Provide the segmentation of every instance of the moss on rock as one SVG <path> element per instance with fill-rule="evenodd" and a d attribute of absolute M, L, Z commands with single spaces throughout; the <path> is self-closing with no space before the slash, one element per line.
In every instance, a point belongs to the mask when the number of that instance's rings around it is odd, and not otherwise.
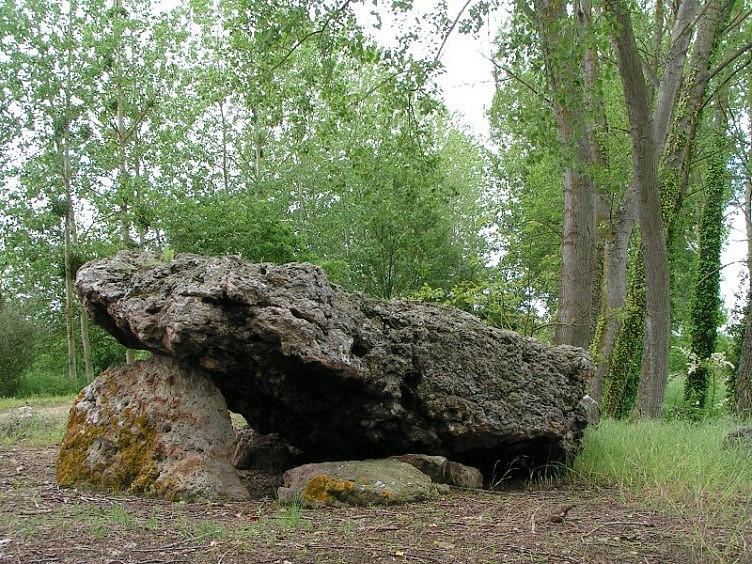
<path fill-rule="evenodd" d="M 430 478 L 409 464 L 392 459 L 333 462 L 303 465 L 285 472 L 285 487 L 279 489 L 278 494 L 281 501 L 299 500 L 306 506 L 313 507 L 323 505 L 352 506 L 389 505 L 432 499 L 440 492 L 440 486 L 432 483 Z"/>
<path fill-rule="evenodd" d="M 172 499 L 213 498 L 246 499 L 248 495 L 232 466 L 230 456 L 234 435 L 224 399 L 208 378 L 195 372 L 183 370 L 169 359 L 155 358 L 139 363 L 106 371 L 78 395 L 70 412 L 67 429 L 58 454 L 56 472 L 58 483 L 64 486 L 83 486 L 98 489 Z"/>

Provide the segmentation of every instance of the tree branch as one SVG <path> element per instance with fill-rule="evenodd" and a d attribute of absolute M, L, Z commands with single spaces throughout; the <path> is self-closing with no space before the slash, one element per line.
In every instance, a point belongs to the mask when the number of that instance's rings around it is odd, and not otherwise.
<path fill-rule="evenodd" d="M 312 31 L 296 41 L 289 51 L 285 54 L 279 62 L 271 67 L 272 72 L 281 67 L 293 54 L 300 47 L 309 39 L 315 35 L 322 34 L 327 28 L 331 22 L 336 16 L 344 11 L 353 0 L 345 0 L 340 7 L 332 12 L 319 29 Z"/>
<path fill-rule="evenodd" d="M 493 58 L 487 57 L 483 56 L 492 63 L 494 67 L 508 75 L 511 78 L 517 81 L 538 97 L 546 101 L 549 105 L 553 106 L 553 100 L 539 92 L 537 89 L 509 68 L 496 62 Z"/>
<path fill-rule="evenodd" d="M 744 63 L 738 68 L 734 69 L 734 71 L 719 84 L 713 90 L 707 97 L 700 107 L 700 111 L 712 100 L 715 95 L 720 89 L 731 81 L 733 77 L 737 75 L 752 63 L 752 59 Z M 714 74 L 710 76 L 716 76 Z"/>
<path fill-rule="evenodd" d="M 726 67 L 731 64 L 734 60 L 746 53 L 752 49 L 752 41 L 749 41 L 732 54 L 710 71 L 709 80 L 711 80 L 720 72 Z"/>
<path fill-rule="evenodd" d="M 442 42 L 438 49 L 434 58 L 434 62 L 436 62 L 440 59 L 443 50 L 447 42 L 449 37 L 452 33 L 464 12 L 472 2 L 474 0 L 467 0 L 461 9 L 460 9 L 443 38 Z"/>

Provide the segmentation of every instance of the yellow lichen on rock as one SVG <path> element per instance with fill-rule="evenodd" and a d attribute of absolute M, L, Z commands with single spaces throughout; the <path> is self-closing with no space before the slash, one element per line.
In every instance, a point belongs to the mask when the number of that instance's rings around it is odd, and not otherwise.
<path fill-rule="evenodd" d="M 101 400 L 100 419 L 96 425 L 87 420 L 87 412 L 78 405 L 84 398 L 80 395 L 71 411 L 66 434 L 61 445 L 56 466 L 56 477 L 60 485 L 88 484 L 94 487 L 120 492 L 152 494 L 158 474 L 155 458 L 156 444 L 156 428 L 147 415 L 127 408 L 118 413 Z"/>
<path fill-rule="evenodd" d="M 168 358 L 154 357 L 147 360 L 106 371 L 82 391 L 71 409 L 67 429 L 59 451 L 56 471 L 58 483 L 65 486 L 80 486 L 115 492 L 124 492 L 171 499 L 215 498 L 247 499 L 248 492 L 232 466 L 230 455 L 234 434 L 224 399 L 214 384 L 204 374 L 184 369 Z"/>
<path fill-rule="evenodd" d="M 326 475 L 322 475 L 315 477 L 309 481 L 302 495 L 303 499 L 306 503 L 313 504 L 319 503 L 330 504 L 334 503 L 339 500 L 343 499 L 345 493 L 352 490 L 356 484 L 350 480 L 336 478 Z"/>

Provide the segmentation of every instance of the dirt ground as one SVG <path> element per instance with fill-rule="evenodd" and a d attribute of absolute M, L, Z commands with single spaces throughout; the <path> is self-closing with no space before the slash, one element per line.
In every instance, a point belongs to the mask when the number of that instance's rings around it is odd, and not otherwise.
<path fill-rule="evenodd" d="M 389 508 L 308 509 L 281 505 L 270 496 L 247 502 L 217 503 L 180 503 L 59 488 L 55 482 L 54 467 L 56 448 L 11 447 L 0 451 L 0 562 L 41 563 L 272 563 L 287 564 L 320 563 L 452 562 L 461 563 L 521 562 L 579 563 L 622 562 L 663 563 L 752 562 L 752 507 L 735 507 L 737 519 L 719 519 L 698 513 L 689 517 L 669 508 L 647 508 L 624 498 L 618 491 L 585 489 L 574 486 L 529 486 L 507 491 L 453 491 L 437 501 Z"/>

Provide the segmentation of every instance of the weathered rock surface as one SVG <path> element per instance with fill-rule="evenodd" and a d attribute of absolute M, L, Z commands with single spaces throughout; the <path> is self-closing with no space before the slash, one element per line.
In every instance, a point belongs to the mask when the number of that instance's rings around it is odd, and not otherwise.
<path fill-rule="evenodd" d="M 585 412 L 588 425 L 595 427 L 600 423 L 601 416 L 599 404 L 589 395 L 585 395 L 580 402 L 581 409 Z"/>
<path fill-rule="evenodd" d="M 285 502 L 300 501 L 304 506 L 313 507 L 322 505 L 343 506 L 358 506 L 389 505 L 428 500 L 438 496 L 439 487 L 426 475 L 411 465 L 394 459 L 312 463 L 289 469 L 283 476 L 285 485 L 278 490 L 278 500 Z"/>
<path fill-rule="evenodd" d="M 56 469 L 58 482 L 63 485 L 89 485 L 100 489 L 129 492 L 170 499 L 203 497 L 214 498 L 247 499 L 248 495 L 232 465 L 230 458 L 234 435 L 224 398 L 214 384 L 202 374 L 180 366 L 168 357 L 154 357 L 148 360 L 106 371 L 80 393 L 70 411 L 68 426 L 59 452 Z"/>
<path fill-rule="evenodd" d="M 524 459 L 529 467 L 560 461 L 578 452 L 587 417 L 580 403 L 593 367 L 583 350 L 567 347 L 552 347 L 487 325 L 471 315 L 452 308 L 402 301 L 380 301 L 345 292 L 329 283 L 323 271 L 309 264 L 251 264 L 234 257 L 210 258 L 182 254 L 163 264 L 151 256 L 122 252 L 109 259 L 88 263 L 78 271 L 77 290 L 89 315 L 127 346 L 173 357 L 179 365 L 193 367 L 211 376 L 232 410 L 241 413 L 253 428 L 264 434 L 273 432 L 306 453 L 311 461 L 383 458 L 411 451 L 439 455 L 482 469 L 488 478 L 494 464 Z"/>
<path fill-rule="evenodd" d="M 445 457 L 419 454 L 407 454 L 393 457 L 393 459 L 410 464 L 431 478 L 433 482 L 462 488 L 479 489 L 483 487 L 483 476 L 478 469 L 449 460 Z"/>
<path fill-rule="evenodd" d="M 288 444 L 277 434 L 273 433 L 265 435 L 261 434 L 254 429 L 247 426 L 236 430 L 236 437 L 233 449 L 232 463 L 235 468 L 241 470 L 255 469 L 270 473 L 276 473 L 280 474 L 300 462 L 301 454 L 299 450 Z"/>

